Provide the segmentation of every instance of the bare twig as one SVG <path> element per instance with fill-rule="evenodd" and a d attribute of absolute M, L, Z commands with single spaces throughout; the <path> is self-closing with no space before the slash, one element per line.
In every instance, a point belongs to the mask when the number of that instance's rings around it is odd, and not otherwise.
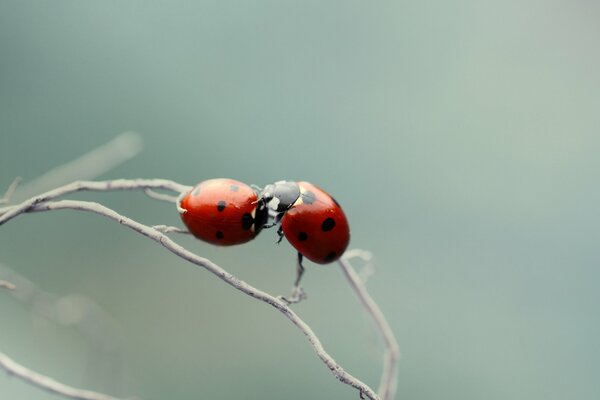
<path fill-rule="evenodd" d="M 312 330 L 284 301 L 254 287 L 234 276 L 206 258 L 201 257 L 187 250 L 159 231 L 119 214 L 113 210 L 94 202 L 64 200 L 55 202 L 47 202 L 63 194 L 85 189 L 92 190 L 99 190 L 153 188 L 159 188 L 183 192 L 189 190 L 189 187 L 162 180 L 137 180 L 131 181 L 120 180 L 104 182 L 77 182 L 32 198 L 18 205 L 5 209 L 0 209 L 0 225 L 17 216 L 26 212 L 45 211 L 64 209 L 71 209 L 92 212 L 109 218 L 157 242 L 176 255 L 194 264 L 206 269 L 228 284 L 255 299 L 270 305 L 282 313 L 305 335 L 312 346 L 316 354 L 338 380 L 356 389 L 371 400 L 380 400 L 378 396 L 370 387 L 347 372 L 327 353 L 317 336 Z"/>
<path fill-rule="evenodd" d="M 356 293 L 361 303 L 374 322 L 384 342 L 386 350 L 384 358 L 383 372 L 378 393 L 382 400 L 390 400 L 394 398 L 397 386 L 397 363 L 400 356 L 399 347 L 392 330 L 380 309 L 369 294 L 363 282 L 353 268 L 349 261 L 350 257 L 344 256 L 337 261 L 340 265 L 343 273 Z M 365 261 L 370 262 L 370 253 L 358 250 L 350 255 L 360 257 L 365 259 Z"/>
<path fill-rule="evenodd" d="M 344 257 L 348 260 L 354 258 L 358 258 L 362 259 L 365 264 L 357 273 L 359 278 L 361 282 L 365 285 L 371 276 L 373 276 L 376 272 L 376 267 L 374 261 L 374 257 L 372 253 L 368 251 L 360 249 L 352 249 L 344 252 Z"/>
<path fill-rule="evenodd" d="M 91 391 L 74 388 L 61 383 L 53 379 L 29 369 L 19 364 L 4 354 L 0 352 L 0 368 L 4 369 L 9 374 L 17 377 L 31 384 L 53 393 L 61 395 L 72 399 L 85 400 L 117 400 L 116 398 L 103 394 Z"/>
<path fill-rule="evenodd" d="M 77 181 L 57 188 L 31 198 L 17 205 L 0 208 L 0 226 L 20 213 L 25 212 L 33 206 L 56 198 L 71 193 L 85 190 L 90 191 L 134 190 L 147 189 L 162 189 L 182 193 L 188 191 L 191 187 L 180 184 L 172 181 L 160 179 L 132 179 L 134 180 L 118 179 L 120 180 L 102 181 Z"/>
<path fill-rule="evenodd" d="M 152 226 L 152 228 L 159 231 L 163 233 L 173 233 L 186 234 L 190 235 L 192 233 L 187 230 L 177 227 L 173 226 L 161 225 L 154 225 L 156 226 Z"/>
<path fill-rule="evenodd" d="M 135 132 L 128 131 L 120 134 L 105 144 L 98 147 L 70 162 L 59 166 L 48 171 L 42 175 L 24 185 L 20 186 L 15 195 L 15 201 L 21 201 L 34 195 L 58 186 L 63 185 L 76 180 L 85 180 L 94 179 L 103 174 L 134 157 L 141 151 L 142 145 L 142 140 L 141 135 Z"/>

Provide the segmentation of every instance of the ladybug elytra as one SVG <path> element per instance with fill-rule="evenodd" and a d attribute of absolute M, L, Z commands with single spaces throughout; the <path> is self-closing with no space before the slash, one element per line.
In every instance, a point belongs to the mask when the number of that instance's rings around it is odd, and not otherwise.
<path fill-rule="evenodd" d="M 257 193 L 249 186 L 239 181 L 231 179 L 220 178 L 202 181 L 198 184 L 181 199 L 179 206 L 183 211 L 180 216 L 190 232 L 199 239 L 217 245 L 227 246 L 245 243 L 253 239 L 261 230 L 268 220 L 268 213 L 263 202 L 258 201 Z"/>
<path fill-rule="evenodd" d="M 267 227 L 280 224 L 278 232 L 281 240 L 284 236 L 297 251 L 301 255 L 316 263 L 326 264 L 339 259 L 349 245 L 350 233 L 348 221 L 342 209 L 335 199 L 322 189 L 308 182 L 300 182 L 280 181 L 265 187 L 260 194 L 260 198 L 266 205 L 273 219 L 273 223 Z"/>

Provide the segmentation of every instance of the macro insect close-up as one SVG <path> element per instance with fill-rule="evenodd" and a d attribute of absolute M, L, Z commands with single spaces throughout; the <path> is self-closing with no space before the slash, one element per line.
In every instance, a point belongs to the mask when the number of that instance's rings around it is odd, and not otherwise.
<path fill-rule="evenodd" d="M 183 221 L 191 233 L 199 239 L 215 245 L 226 246 L 241 244 L 253 239 L 265 228 L 277 227 L 278 243 L 285 237 L 297 251 L 297 275 L 292 295 L 289 299 L 283 298 L 289 302 L 298 302 L 305 296 L 299 285 L 304 271 L 303 261 L 304 257 L 318 264 L 329 264 L 339 259 L 344 253 L 349 243 L 350 233 L 347 219 L 339 203 L 325 191 L 307 182 L 279 181 L 264 188 L 252 187 L 236 180 L 223 178 L 201 181 L 178 200 L 178 207 Z"/>
<path fill-rule="evenodd" d="M 0 3 L 0 373 L 0 399 L 159 400 L 233 399 L 504 400 L 593 399 L 600 398 L 598 330 L 598 204 L 600 72 L 600 6 L 590 1 L 417 2 L 229 1 L 146 2 L 5 0 Z"/>

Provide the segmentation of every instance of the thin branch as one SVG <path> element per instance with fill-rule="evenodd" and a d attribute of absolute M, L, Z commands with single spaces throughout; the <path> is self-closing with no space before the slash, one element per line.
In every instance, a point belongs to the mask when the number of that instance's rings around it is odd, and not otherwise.
<path fill-rule="evenodd" d="M 167 189 L 177 191 L 176 186 L 182 192 L 190 188 L 169 181 L 147 180 L 130 181 L 121 180 L 109 182 L 78 182 L 32 198 L 7 210 L 0 217 L 0 224 L 26 212 L 45 211 L 64 209 L 71 209 L 92 212 L 109 218 L 157 242 L 176 255 L 211 272 L 226 283 L 249 296 L 270 305 L 286 316 L 306 337 L 312 346 L 316 354 L 338 380 L 356 389 L 371 400 L 380 400 L 378 396 L 370 387 L 347 372 L 326 352 L 321 342 L 312 330 L 284 301 L 254 287 L 236 277 L 209 260 L 199 256 L 187 250 L 159 231 L 124 216 L 100 204 L 92 202 L 66 200 L 54 202 L 46 202 L 61 195 L 84 189 L 93 190 L 129 189 L 147 187 Z M 155 184 L 151 182 L 161 182 L 161 185 Z"/>
<path fill-rule="evenodd" d="M 0 368 L 4 369 L 9 374 L 18 377 L 24 381 L 48 391 L 57 394 L 73 399 L 82 400 L 117 400 L 116 398 L 103 394 L 91 391 L 74 388 L 61 383 L 53 379 L 29 369 L 19 364 L 4 354 L 0 352 Z"/>
<path fill-rule="evenodd" d="M 376 266 L 373 260 L 374 257 L 372 253 L 368 251 L 360 249 L 352 249 L 344 252 L 344 256 L 348 261 L 354 258 L 358 258 L 362 259 L 365 264 L 357 273 L 360 280 L 365 286 L 368 280 L 376 273 Z"/>
<path fill-rule="evenodd" d="M 363 282 L 353 268 L 349 261 L 349 257 L 344 256 L 338 260 L 343 273 L 358 297 L 361 303 L 374 322 L 384 342 L 386 350 L 384 357 L 383 373 L 378 391 L 381 400 L 390 400 L 394 398 L 397 386 L 397 363 L 400 357 L 399 347 L 392 330 L 380 309 L 369 294 Z"/>
<path fill-rule="evenodd" d="M 1 225 L 23 212 L 38 204 L 45 202 L 70 193 L 86 190 L 91 191 L 133 190 L 148 189 L 161 189 L 173 191 L 179 194 L 189 191 L 192 188 L 169 180 L 159 179 L 134 179 L 132 180 L 122 179 L 117 180 L 103 181 L 77 181 L 57 188 L 31 198 L 17 205 L 0 208 L 0 225 Z"/>
<path fill-rule="evenodd" d="M 192 235 L 190 234 L 192 233 L 187 230 L 177 227 L 173 226 L 161 225 L 156 225 L 151 228 L 159 231 L 163 233 L 174 233 Z"/>

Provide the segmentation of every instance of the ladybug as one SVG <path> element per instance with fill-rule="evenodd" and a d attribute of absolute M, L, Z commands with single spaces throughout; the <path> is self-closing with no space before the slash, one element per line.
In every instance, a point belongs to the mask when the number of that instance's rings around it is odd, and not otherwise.
<path fill-rule="evenodd" d="M 301 258 L 305 257 L 314 262 L 320 264 L 330 263 L 340 258 L 348 246 L 350 238 L 349 224 L 342 208 L 334 198 L 322 189 L 315 185 L 308 182 L 279 181 L 264 188 L 259 197 L 268 209 L 273 222 L 265 227 L 270 227 L 280 224 L 278 231 L 279 242 L 285 237 L 298 252 L 298 261 L 299 275 L 303 270 Z"/>
<path fill-rule="evenodd" d="M 257 194 L 253 188 L 237 180 L 222 178 L 202 181 L 181 197 L 179 204 L 180 216 L 190 232 L 199 239 L 212 244 L 226 246 L 241 244 L 252 240 L 268 222 L 268 211 L 264 202 L 258 200 Z"/>

